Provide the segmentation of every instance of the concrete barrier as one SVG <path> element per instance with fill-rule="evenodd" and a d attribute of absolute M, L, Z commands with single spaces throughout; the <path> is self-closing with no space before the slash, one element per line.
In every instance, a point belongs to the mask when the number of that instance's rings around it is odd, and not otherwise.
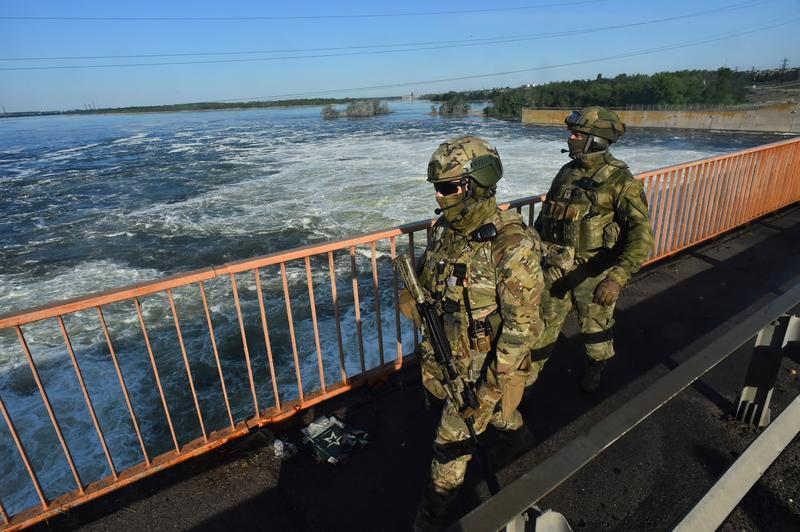
<path fill-rule="evenodd" d="M 744 110 L 708 111 L 663 111 L 641 110 L 615 110 L 629 127 L 656 128 L 668 128 L 737 131 L 753 131 L 783 133 L 800 133 L 800 120 L 797 116 L 800 109 L 800 103 L 788 102 Z M 542 125 L 564 125 L 564 119 L 570 111 L 566 109 L 546 109 L 522 108 L 522 123 Z"/>

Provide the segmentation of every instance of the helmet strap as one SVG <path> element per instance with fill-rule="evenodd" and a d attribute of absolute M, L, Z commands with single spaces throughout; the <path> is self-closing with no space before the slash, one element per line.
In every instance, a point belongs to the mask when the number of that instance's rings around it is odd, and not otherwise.
<path fill-rule="evenodd" d="M 586 151 L 593 152 L 598 152 L 605 151 L 609 146 L 610 142 L 603 138 L 595 135 L 591 135 L 589 141 L 587 145 L 589 149 Z"/>

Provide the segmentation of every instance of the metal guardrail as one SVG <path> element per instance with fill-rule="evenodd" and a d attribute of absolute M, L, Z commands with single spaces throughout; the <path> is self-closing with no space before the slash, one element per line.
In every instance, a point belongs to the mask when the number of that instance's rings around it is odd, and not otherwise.
<path fill-rule="evenodd" d="M 717 530 L 764 473 L 790 443 L 800 432 L 800 395 L 792 402 L 746 450 L 697 504 L 672 531 L 675 532 L 691 532 Z"/>
<path fill-rule="evenodd" d="M 735 104 L 730 105 L 697 103 L 693 104 L 631 104 L 619 109 L 631 111 L 650 111 L 707 112 L 718 112 L 739 111 L 758 110 L 775 102 L 769 102 L 767 103 L 757 103 Z"/>
<path fill-rule="evenodd" d="M 738 314 L 739 321 L 735 323 L 727 322 L 683 349 L 673 358 L 682 359 L 686 355 L 693 356 L 568 444 L 564 446 L 450 527 L 447 532 L 482 532 L 503 530 L 514 517 L 523 513 L 577 472 L 585 465 L 682 391 L 725 359 L 767 325 L 800 303 L 800 285 L 796 285 L 768 303 L 756 303 Z M 696 526 L 684 530 L 699 530 Z M 714 530 L 716 526 L 703 528 Z"/>
<path fill-rule="evenodd" d="M 0 497 L 0 529 L 22 528 L 245 435 L 251 428 L 274 422 L 400 368 L 418 340 L 417 331 L 401 318 L 396 306 L 398 281 L 388 262 L 398 254 L 399 238 L 412 257 L 422 250 L 432 221 L 427 220 L 384 231 L 197 270 L 0 317 L 0 339 L 10 332 L 16 340 L 52 428 L 52 447 L 63 453 L 63 461 L 52 459 L 49 467 L 64 467 L 74 486 L 70 488 L 63 481 L 44 486 L 18 429 L 0 391 L 0 411 L 40 504 L 12 512 Z M 643 180 L 655 231 L 655 245 L 649 264 L 800 200 L 800 139 L 795 139 L 648 172 L 636 177 Z M 36 363 L 37 344 L 67 354 L 81 399 L 92 422 L 68 431 L 81 433 L 81 440 L 96 438 L 97 456 L 102 453 L 105 475 L 91 481 L 74 458 L 62 422 L 48 394 L 48 383 Z M 109 442 L 104 424 L 78 359 L 86 351 L 105 361 L 108 372 L 116 377 L 120 391 L 118 411 L 128 417 L 141 457 L 136 463 L 120 465 L 119 452 Z M 531 224 L 542 197 L 532 196 L 502 205 L 524 213 Z M 166 425 L 160 434 L 167 443 L 156 441 L 142 429 L 143 423 Z M 159 365 L 172 364 L 174 374 L 186 373 L 182 382 L 166 382 Z M 237 331 L 240 343 L 219 336 L 221 321 Z M 237 391 L 245 394 L 252 407 L 235 408 Z M 131 378 L 128 359 L 134 356 L 141 371 Z M 204 336 L 203 355 L 189 349 Z M 344 318 L 356 328 L 354 336 L 341 328 Z M 215 408 L 221 423 L 209 423 L 209 408 Z M 199 379 L 198 360 L 204 357 L 205 378 Z M 365 338 L 368 334 L 378 353 L 365 349 Z M 314 344 L 302 350 L 297 341 L 312 339 Z M 336 326 L 321 330 L 321 318 Z M 232 356 L 242 363 L 231 373 Z M 171 344 L 169 357 L 157 348 Z M 176 395 L 181 397 L 184 408 L 175 409 Z M 394 346 L 392 355 L 387 356 L 386 339 Z M 132 383 L 145 387 L 137 393 L 131 393 Z"/>
<path fill-rule="evenodd" d="M 630 104 L 623 106 L 611 106 L 606 108 L 615 111 L 664 111 L 687 112 L 728 112 L 757 110 L 774 105 L 781 102 L 770 101 L 768 102 L 762 102 L 726 105 L 722 104 L 693 103 L 691 104 Z M 525 106 L 524 108 L 536 110 L 552 110 L 565 111 L 568 113 L 576 108 L 575 106 Z"/>

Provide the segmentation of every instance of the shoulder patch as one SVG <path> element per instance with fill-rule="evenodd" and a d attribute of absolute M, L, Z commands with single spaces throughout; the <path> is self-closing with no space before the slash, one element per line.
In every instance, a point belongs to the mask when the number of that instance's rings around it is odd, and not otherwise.
<path fill-rule="evenodd" d="M 535 253 L 540 253 L 541 245 L 538 234 L 532 229 L 521 223 L 519 224 L 506 224 L 499 230 L 497 236 L 492 243 L 492 253 L 498 261 L 502 256 L 518 247 L 523 247 L 531 249 Z"/>
<path fill-rule="evenodd" d="M 644 196 L 644 190 L 643 192 L 644 185 L 642 181 L 631 176 L 630 180 L 626 180 L 626 182 L 622 191 L 622 195 L 627 198 L 636 199 Z"/>
<path fill-rule="evenodd" d="M 605 159 L 607 163 L 618 168 L 629 168 L 629 165 L 625 162 L 615 157 L 610 153 L 607 153 Z"/>
<path fill-rule="evenodd" d="M 524 226 L 525 224 L 523 220 L 521 215 L 515 211 L 511 210 L 499 210 L 496 217 L 498 223 L 494 223 L 500 232 L 506 225 L 519 225 Z"/>

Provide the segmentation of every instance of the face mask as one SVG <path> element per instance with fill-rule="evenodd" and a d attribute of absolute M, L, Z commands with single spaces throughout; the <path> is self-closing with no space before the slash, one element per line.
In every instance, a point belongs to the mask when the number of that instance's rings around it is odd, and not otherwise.
<path fill-rule="evenodd" d="M 580 155 L 584 153 L 584 151 L 586 144 L 589 140 L 588 135 L 582 139 L 568 139 L 567 142 L 569 150 L 569 154 L 570 158 L 574 159 Z"/>
<path fill-rule="evenodd" d="M 461 211 L 463 209 L 464 193 L 457 193 L 445 196 L 437 196 L 436 200 L 443 215 L 446 220 L 451 223 L 458 219 Z"/>

